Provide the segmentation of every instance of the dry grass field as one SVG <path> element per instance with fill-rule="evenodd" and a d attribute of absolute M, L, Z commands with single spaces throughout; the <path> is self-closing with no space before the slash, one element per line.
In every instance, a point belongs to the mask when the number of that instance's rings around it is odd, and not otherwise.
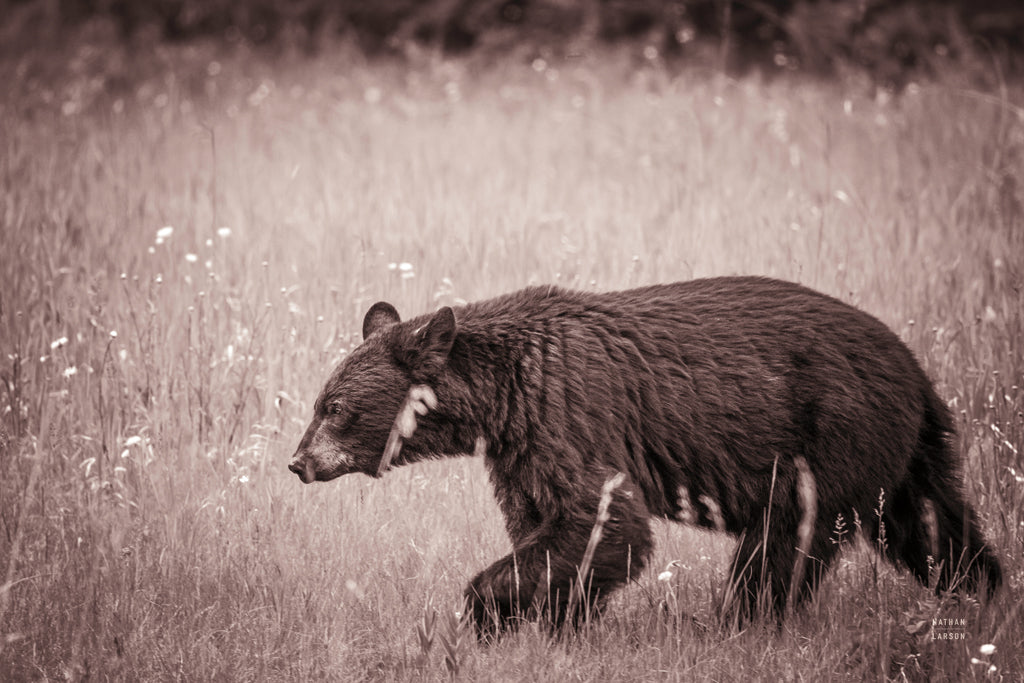
<path fill-rule="evenodd" d="M 518 56 L 495 65 L 425 56 L 415 66 L 369 61 L 343 47 L 311 58 L 202 45 L 157 48 L 142 57 L 88 41 L 56 52 L 40 50 L 0 61 L 0 559 L 0 680 L 432 680 L 623 681 L 1023 680 L 1024 657 L 1024 92 L 1019 86 L 979 92 L 953 74 L 890 97 L 855 79 L 833 84 L 799 79 L 729 78 L 700 68 L 669 73 L 655 61 L 619 53 L 562 63 Z M 826 291 L 876 314 L 909 343 L 957 415 L 967 491 L 1007 569 L 1007 586 L 991 604 L 933 595 L 862 546 L 846 553 L 813 602 L 783 625 L 735 630 L 716 616 L 732 539 L 660 523 L 653 566 L 615 597 L 606 616 L 558 638 L 532 626 L 483 648 L 452 618 L 465 582 L 509 547 L 480 459 L 453 459 L 404 468 L 376 481 L 358 475 L 306 488 L 286 468 L 326 374 L 357 341 L 363 312 L 376 300 L 388 299 L 406 316 L 543 282 L 597 290 L 739 272 L 783 277 Z"/>

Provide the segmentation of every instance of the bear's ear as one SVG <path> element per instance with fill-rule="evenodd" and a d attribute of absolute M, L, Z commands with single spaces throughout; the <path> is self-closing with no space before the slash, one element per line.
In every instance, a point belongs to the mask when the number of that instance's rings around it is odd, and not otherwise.
<path fill-rule="evenodd" d="M 456 322 L 453 311 L 450 307 L 445 306 L 437 311 L 426 325 L 416 333 L 415 344 L 419 365 L 438 369 L 445 363 L 447 359 L 456 335 Z"/>
<path fill-rule="evenodd" d="M 401 321 L 398 312 L 391 304 L 382 301 L 374 304 L 365 315 L 362 327 L 362 334 L 364 340 L 383 327 Z"/>

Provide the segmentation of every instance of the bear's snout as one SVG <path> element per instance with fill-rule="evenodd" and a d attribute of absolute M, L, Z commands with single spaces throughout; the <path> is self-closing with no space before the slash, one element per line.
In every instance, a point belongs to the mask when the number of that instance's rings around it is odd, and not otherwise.
<path fill-rule="evenodd" d="M 306 484 L 312 483 L 315 479 L 315 473 L 312 461 L 298 453 L 291 461 L 288 466 L 289 470 L 298 475 L 302 482 Z"/>

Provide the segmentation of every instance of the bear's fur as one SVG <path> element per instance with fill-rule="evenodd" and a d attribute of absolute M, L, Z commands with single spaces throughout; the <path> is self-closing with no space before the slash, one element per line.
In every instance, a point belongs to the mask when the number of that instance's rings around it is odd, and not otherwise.
<path fill-rule="evenodd" d="M 1000 563 L 984 542 L 973 511 L 961 493 L 959 459 L 949 440 L 954 428 L 949 411 L 906 346 L 879 320 L 838 300 L 796 284 L 754 277 L 725 277 L 599 294 L 540 286 L 401 322 L 393 306 L 379 302 L 368 311 L 363 326 L 364 341 L 333 371 L 316 402 L 314 417 L 289 467 L 308 483 L 358 471 L 375 477 L 400 413 L 407 424 L 392 465 L 470 451 L 483 438 L 486 463 L 514 550 L 476 576 L 466 590 L 472 616 L 484 632 L 519 615 L 546 613 L 557 622 L 565 618 L 571 592 L 595 521 L 603 483 L 621 471 L 626 479 L 611 495 L 609 517 L 583 584 L 585 599 L 571 609 L 598 606 L 609 593 L 643 568 L 652 546 L 649 518 L 659 516 L 722 529 L 740 537 L 731 566 L 732 607 L 744 618 L 755 612 L 760 598 L 780 613 L 787 600 L 807 597 L 838 551 L 830 536 L 837 517 L 859 518 L 871 539 L 878 539 L 880 494 L 886 559 L 909 569 L 922 584 L 929 580 L 929 556 L 938 566 L 938 587 L 994 592 L 1001 580 Z M 808 493 L 816 513 L 799 542 Z M 434 400 L 408 408 L 412 388 Z M 809 558 L 805 571 L 793 569 L 802 553 Z"/>

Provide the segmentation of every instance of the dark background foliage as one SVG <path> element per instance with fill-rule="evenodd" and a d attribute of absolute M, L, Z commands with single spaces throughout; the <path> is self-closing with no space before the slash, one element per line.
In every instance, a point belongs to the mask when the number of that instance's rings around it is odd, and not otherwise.
<path fill-rule="evenodd" d="M 912 71 L 934 72 L 946 59 L 992 61 L 1016 71 L 1024 40 L 1024 5 L 1016 0 L 391 0 L 165 0 L 141 3 L 131 0 L 0 0 L 0 22 L 6 42 L 56 35 L 95 21 L 107 21 L 124 39 L 181 41 L 212 37 L 275 45 L 293 45 L 315 53 L 326 41 L 351 40 L 368 54 L 402 53 L 411 48 L 438 48 L 450 53 L 473 51 L 498 56 L 524 47 L 569 55 L 596 43 L 642 42 L 650 55 L 670 60 L 712 55 L 724 66 L 739 70 L 754 65 L 830 73 L 839 65 L 855 65 L 887 80 Z"/>

